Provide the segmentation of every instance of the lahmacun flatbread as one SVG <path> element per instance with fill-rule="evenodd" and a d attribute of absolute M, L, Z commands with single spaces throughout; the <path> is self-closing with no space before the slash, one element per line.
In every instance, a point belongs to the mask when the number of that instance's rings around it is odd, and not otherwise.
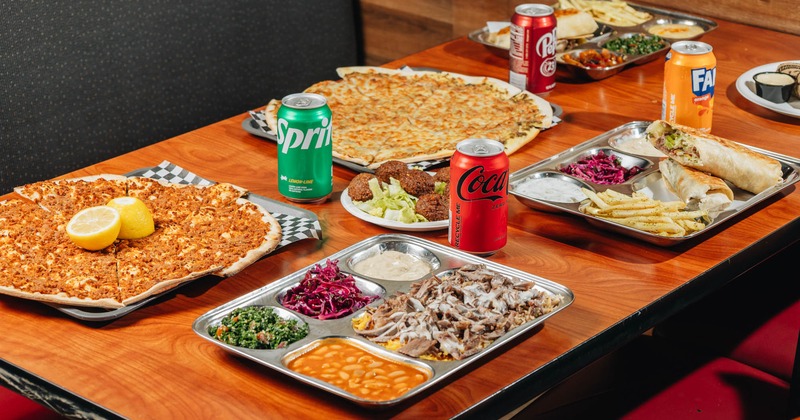
<path fill-rule="evenodd" d="M 281 226 L 266 209 L 246 199 L 247 191 L 235 185 L 222 183 L 206 186 L 170 183 L 163 180 L 103 174 L 90 177 L 38 182 L 18 187 L 15 191 L 28 200 L 14 199 L 0 202 L 0 269 L 4 274 L 0 279 L 0 293 L 23 298 L 65 305 L 114 309 L 135 303 L 205 275 L 232 276 L 275 249 L 282 238 Z M 143 200 L 154 216 L 156 232 L 144 238 L 133 240 L 119 240 L 102 251 L 87 251 L 72 243 L 65 231 L 66 225 L 74 213 L 86 207 L 106 204 L 111 198 L 128 195 Z"/>
<path fill-rule="evenodd" d="M 374 169 L 387 160 L 397 160 L 409 163 L 451 157 L 459 141 L 469 138 L 491 138 L 504 143 L 507 155 L 513 153 L 534 139 L 540 131 L 552 125 L 552 108 L 545 100 L 529 92 L 518 89 L 503 81 L 487 77 L 475 77 L 443 72 L 398 70 L 375 67 L 344 67 L 336 70 L 342 79 L 335 81 L 322 81 L 307 88 L 305 92 L 321 94 L 326 97 L 333 115 L 333 155 L 338 158 Z M 272 99 L 264 110 L 265 121 L 272 130 L 277 132 L 277 114 L 281 104 L 279 99 Z"/>

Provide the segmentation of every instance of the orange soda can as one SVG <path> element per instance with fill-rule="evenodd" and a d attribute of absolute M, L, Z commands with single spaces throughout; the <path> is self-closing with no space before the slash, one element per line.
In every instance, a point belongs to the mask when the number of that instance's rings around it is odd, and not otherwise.
<path fill-rule="evenodd" d="M 681 41 L 672 44 L 671 49 L 667 55 L 665 65 L 661 119 L 674 123 L 696 128 L 705 132 L 711 132 L 716 74 L 716 59 L 709 44 L 695 41 Z"/>

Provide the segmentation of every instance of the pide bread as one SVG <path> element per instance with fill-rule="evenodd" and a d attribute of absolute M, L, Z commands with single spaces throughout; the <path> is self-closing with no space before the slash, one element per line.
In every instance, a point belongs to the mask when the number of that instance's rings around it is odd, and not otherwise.
<path fill-rule="evenodd" d="M 592 36 L 599 26 L 589 13 L 572 8 L 569 9 L 559 9 L 555 10 L 555 14 L 557 21 L 557 39 L 563 39 L 585 38 Z"/>
<path fill-rule="evenodd" d="M 386 161 L 397 160 L 408 163 L 447 158 L 453 155 L 457 143 L 467 138 L 491 138 L 504 144 L 506 153 L 511 154 L 535 138 L 538 133 L 552 124 L 552 107 L 541 98 L 526 91 L 522 91 L 501 80 L 487 77 L 473 77 L 444 72 L 395 70 L 376 67 L 346 67 L 337 70 L 342 79 L 318 82 L 304 91 L 325 96 L 333 115 L 333 155 L 339 159 L 375 169 Z M 277 133 L 277 114 L 282 102 L 273 98 L 268 104 L 264 112 L 266 124 Z"/>

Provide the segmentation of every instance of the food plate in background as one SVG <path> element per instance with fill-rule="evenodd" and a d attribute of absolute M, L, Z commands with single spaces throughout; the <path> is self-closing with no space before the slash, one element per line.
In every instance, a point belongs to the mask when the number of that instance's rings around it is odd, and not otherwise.
<path fill-rule="evenodd" d="M 656 59 L 667 52 L 671 42 L 683 40 L 695 40 L 716 29 L 718 25 L 715 21 L 680 12 L 636 4 L 627 2 L 632 8 L 653 15 L 650 19 L 637 25 L 627 26 L 619 26 L 598 21 L 598 28 L 593 37 L 588 39 L 586 43 L 572 47 L 558 53 L 557 58 L 563 77 L 565 72 L 570 76 L 588 80 L 600 80 L 615 75 L 634 63 L 642 64 Z M 660 35 L 666 42 L 666 48 L 657 52 L 644 56 L 632 57 L 625 63 L 598 69 L 589 69 L 564 63 L 560 56 L 584 49 L 602 48 L 600 44 L 607 42 L 610 38 L 624 36 L 629 33 L 642 33 L 649 34 L 657 25 L 674 25 L 697 28 L 703 31 L 690 37 L 673 37 Z M 490 42 L 489 26 L 471 32 L 468 36 L 470 40 L 485 45 L 490 51 L 499 56 L 508 58 L 508 49 Z"/>
<path fill-rule="evenodd" d="M 503 58 L 508 58 L 509 51 L 508 47 L 496 44 L 490 41 L 490 28 L 487 26 L 480 29 L 474 30 L 468 34 L 468 39 L 484 45 L 489 51 Z M 586 42 L 598 42 L 612 35 L 614 31 L 610 26 L 606 25 L 600 24 L 592 37 L 587 38 Z M 572 48 L 564 48 L 563 51 L 565 51 Z M 559 42 L 564 42 L 567 40 L 559 40 Z M 557 49 L 559 46 L 557 43 Z"/>
<path fill-rule="evenodd" d="M 427 391 L 474 364 L 482 362 L 490 355 L 508 348 L 515 339 L 535 333 L 535 328 L 557 313 L 567 308 L 574 301 L 574 294 L 569 288 L 544 278 L 484 259 L 453 248 L 412 236 L 400 234 L 386 234 L 372 237 L 355 244 L 316 263 L 324 267 L 328 260 L 337 262 L 341 273 L 352 274 L 357 284 L 371 284 L 369 291 L 381 290 L 372 295 L 381 295 L 380 299 L 369 304 L 370 308 L 379 305 L 388 297 L 407 292 L 416 281 L 384 280 L 359 274 L 355 268 L 358 262 L 387 250 L 402 252 L 432 263 L 431 272 L 417 281 L 436 276 L 440 278 L 467 264 L 482 264 L 488 269 L 506 277 L 532 283 L 532 289 L 544 297 L 561 301 L 551 311 L 507 331 L 476 353 L 459 360 L 430 360 L 409 356 L 386 348 L 363 337 L 354 330 L 353 321 L 365 312 L 364 308 L 335 319 L 318 319 L 291 310 L 291 316 L 308 325 L 308 335 L 281 348 L 271 350 L 251 349 L 224 343 L 212 337 L 208 330 L 219 325 L 221 320 L 234 309 L 255 306 L 270 306 L 281 312 L 290 312 L 282 306 L 280 296 L 289 288 L 299 283 L 314 264 L 215 308 L 197 318 L 191 326 L 197 335 L 230 353 L 253 361 L 304 383 L 368 408 L 383 408 L 395 405 Z M 295 358 L 321 341 L 333 337 L 347 340 L 371 353 L 394 362 L 416 366 L 429 374 L 428 379 L 400 396 L 389 400 L 377 401 L 348 392 L 327 382 L 300 373 L 287 367 Z M 214 368 L 224 369 L 224 364 Z"/>
<path fill-rule="evenodd" d="M 778 65 L 786 62 L 795 61 L 800 62 L 800 60 L 783 60 L 785 61 L 776 62 L 756 67 L 749 70 L 742 74 L 736 81 L 736 87 L 738 91 L 744 98 L 753 103 L 778 113 L 796 118 L 800 118 L 800 99 L 795 96 L 791 96 L 789 101 L 782 103 L 775 103 L 760 97 L 756 94 L 755 82 L 753 80 L 754 75 L 761 72 L 772 72 L 777 71 Z"/>
<path fill-rule="evenodd" d="M 528 180 L 543 177 L 554 177 L 549 174 L 557 174 L 564 179 L 598 193 L 609 189 L 629 195 L 634 191 L 638 191 L 652 198 L 663 201 L 675 201 L 679 198 L 665 188 L 658 166 L 659 157 L 638 155 L 632 153 L 612 150 L 621 140 L 628 141 L 632 138 L 644 136 L 645 130 L 649 125 L 650 121 L 635 121 L 620 126 L 603 134 L 542 161 L 513 172 L 509 179 L 509 193 L 530 208 L 547 212 L 563 212 L 579 216 L 596 227 L 625 235 L 660 246 L 672 246 L 694 238 L 708 236 L 723 223 L 788 188 L 800 180 L 800 160 L 753 147 L 742 145 L 754 151 L 778 160 L 782 165 L 783 182 L 758 194 L 753 194 L 730 185 L 734 195 L 733 203 L 718 215 L 703 229 L 684 236 L 676 237 L 661 236 L 626 226 L 583 213 L 578 209 L 580 202 L 559 202 L 538 198 L 524 191 L 522 187 Z M 558 168 L 575 161 L 589 153 L 594 153 L 600 150 L 615 154 L 623 160 L 623 166 L 628 167 L 635 165 L 642 166 L 644 170 L 622 183 L 613 185 L 599 184 L 562 174 Z"/>
<path fill-rule="evenodd" d="M 343 207 L 352 215 L 360 219 L 373 224 L 390 229 L 402 231 L 416 232 L 431 231 L 447 229 L 449 225 L 449 220 L 427 222 L 405 223 L 373 216 L 363 211 L 354 205 L 348 193 L 348 189 L 346 188 L 341 194 L 340 200 Z"/>

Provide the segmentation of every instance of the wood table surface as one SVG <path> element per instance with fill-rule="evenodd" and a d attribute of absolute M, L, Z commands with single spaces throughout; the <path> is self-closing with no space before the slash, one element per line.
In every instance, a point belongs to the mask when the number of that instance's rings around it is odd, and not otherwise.
<path fill-rule="evenodd" d="M 334 194 L 327 203 L 299 206 L 317 213 L 324 233 L 321 240 L 309 239 L 293 243 L 227 279 L 204 277 L 114 321 L 98 323 L 80 321 L 38 302 L 0 295 L 0 357 L 4 382 L 71 415 L 95 413 L 105 417 L 150 418 L 401 418 L 498 417 L 726 283 L 734 276 L 800 239 L 800 196 L 795 187 L 738 216 L 708 236 L 672 247 L 661 247 L 601 230 L 572 215 L 537 212 L 509 198 L 508 244 L 489 259 L 551 280 L 572 289 L 575 303 L 546 321 L 545 326 L 471 366 L 466 372 L 404 404 L 384 410 L 370 410 L 298 382 L 258 364 L 232 355 L 193 333 L 192 322 L 211 309 L 305 267 L 366 238 L 392 231 L 359 220 L 344 210 L 338 198 L 356 172 L 334 164 Z M 745 71 L 766 63 L 796 59 L 800 37 L 719 20 L 719 27 L 701 39 L 712 45 L 718 62 L 713 134 L 796 158 L 800 156 L 800 119 L 781 115 L 749 102 L 736 91 L 735 80 Z M 559 80 L 555 90 L 544 98 L 563 108 L 563 123 L 546 131 L 509 158 L 513 172 L 626 123 L 660 118 L 664 61 L 656 60 L 598 82 Z M 283 201 L 276 187 L 276 144 L 245 132 L 241 125 L 247 110 L 238 116 L 68 174 L 63 177 L 108 173 L 120 174 L 168 160 L 208 179 L 233 183 L 264 196 Z M 461 38 L 386 65 L 428 67 L 470 75 L 485 75 L 507 80 L 507 61 L 467 38 Z M 447 230 L 413 234 L 446 245 Z M 764 288 L 777 279 L 764 279 Z"/>

